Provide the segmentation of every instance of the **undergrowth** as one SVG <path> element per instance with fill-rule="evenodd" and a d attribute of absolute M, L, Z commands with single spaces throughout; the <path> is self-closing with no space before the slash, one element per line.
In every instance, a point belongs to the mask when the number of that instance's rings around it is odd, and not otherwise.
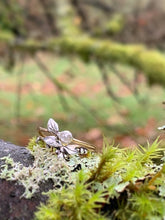
<path fill-rule="evenodd" d="M 102 154 L 91 155 L 89 158 L 81 158 L 77 156 L 70 157 L 70 161 L 60 160 L 46 148 L 43 146 L 35 144 L 35 137 L 29 144 L 29 148 L 34 156 L 34 163 L 32 167 L 24 167 L 18 163 L 14 163 L 9 157 L 3 158 L 6 162 L 0 174 L 0 178 L 5 178 L 11 180 L 18 180 L 20 184 L 24 184 L 25 190 L 24 197 L 29 198 L 39 189 L 39 183 L 51 178 L 54 182 L 54 188 L 47 193 L 49 197 L 46 204 L 41 204 L 34 216 L 36 220 L 84 220 L 97 219 L 101 220 L 110 219 L 120 220 L 130 219 L 134 220 L 143 219 L 161 219 L 165 218 L 165 160 L 163 154 L 163 149 L 157 140 L 146 147 L 140 146 L 134 150 L 126 149 L 121 149 L 105 142 Z M 155 159 L 160 163 L 154 164 Z M 31 190 L 27 187 L 31 185 Z"/>
<path fill-rule="evenodd" d="M 162 155 L 162 148 L 157 140 L 151 145 L 149 145 L 145 148 L 141 146 L 137 149 L 132 150 L 119 148 L 114 146 L 109 146 L 107 142 L 99 159 L 93 169 L 89 169 L 87 173 L 82 170 L 76 174 L 76 183 L 67 189 L 63 189 L 58 192 L 54 190 L 49 193 L 49 199 L 46 205 L 41 205 L 36 213 L 36 219 L 39 220 L 49 219 L 53 220 L 58 219 L 74 219 L 78 220 L 99 219 L 162 219 L 165 215 L 165 210 L 164 206 L 165 202 L 164 198 L 165 194 L 164 179 L 164 167 L 163 162 L 158 165 L 154 164 L 153 160 L 158 158 L 161 159 Z"/>

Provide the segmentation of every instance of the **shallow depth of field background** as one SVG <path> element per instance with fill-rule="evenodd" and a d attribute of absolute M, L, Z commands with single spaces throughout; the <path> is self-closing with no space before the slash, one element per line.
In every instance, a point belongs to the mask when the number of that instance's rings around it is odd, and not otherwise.
<path fill-rule="evenodd" d="M 29 139 L 37 134 L 37 126 L 45 127 L 49 118 L 55 119 L 58 123 L 61 130 L 71 130 L 74 137 L 91 142 L 101 148 L 104 136 L 110 140 L 122 146 L 133 147 L 139 144 L 146 144 L 147 140 L 152 141 L 159 135 L 163 138 L 164 134 L 156 129 L 165 123 L 165 111 L 162 103 L 165 99 L 164 87 L 158 83 L 149 83 L 145 73 L 132 65 L 116 62 L 112 60 L 102 63 L 92 57 L 86 61 L 77 53 L 65 53 L 65 44 L 60 46 L 61 50 L 41 50 L 29 51 L 28 48 L 21 51 L 12 45 L 27 42 L 46 42 L 50 39 L 68 36 L 74 39 L 85 37 L 107 42 L 118 42 L 124 45 L 144 45 L 149 50 L 160 51 L 164 57 L 165 39 L 164 21 L 165 17 L 165 1 L 143 0 L 83 0 L 28 0 L 7 0 L 0 2 L 0 121 L 0 138 L 20 145 L 27 145 Z M 15 40 L 9 43 L 5 40 L 10 36 Z M 66 89 L 58 89 L 57 81 Z"/>

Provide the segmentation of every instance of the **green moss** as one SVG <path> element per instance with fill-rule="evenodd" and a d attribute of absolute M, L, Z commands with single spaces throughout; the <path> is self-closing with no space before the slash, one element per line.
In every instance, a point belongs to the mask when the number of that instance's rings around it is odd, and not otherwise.
<path fill-rule="evenodd" d="M 13 34 L 9 31 L 1 31 L 0 36 L 0 41 L 5 42 L 9 42 L 13 40 L 14 40 L 14 38 Z"/>
<path fill-rule="evenodd" d="M 164 75 L 165 65 L 165 56 L 162 54 L 158 52 L 154 51 L 144 51 L 144 53 L 139 54 L 137 58 L 137 65 L 139 65 L 139 68 L 144 69 L 142 70 L 146 73 L 148 78 L 151 83 L 157 82 L 161 84 L 165 85 L 165 79 Z"/>
<path fill-rule="evenodd" d="M 115 63 L 120 63 L 132 66 L 144 72 L 148 80 L 152 83 L 158 83 L 165 86 L 165 58 L 163 54 L 155 50 L 148 49 L 142 45 L 125 45 L 120 43 L 109 41 L 96 39 L 85 36 L 74 37 L 72 36 L 62 36 L 58 38 L 49 39 L 45 42 L 32 40 L 27 40 L 18 44 L 13 44 L 14 38 L 10 37 L 5 37 L 7 36 L 2 34 L 2 38 L 0 34 L 0 41 L 11 45 L 12 42 L 12 46 L 15 50 L 25 50 L 26 52 L 33 53 L 39 50 L 46 50 L 63 54 L 68 55 L 68 56 L 73 55 L 78 56 L 85 61 L 89 61 L 90 59 L 98 61 L 107 64 L 112 62 Z"/>
<path fill-rule="evenodd" d="M 49 193 L 49 199 L 46 205 L 41 205 L 36 213 L 36 220 L 57 219 L 61 220 L 64 219 L 108 219 L 152 219 L 161 219 L 165 213 L 164 205 L 165 200 L 163 194 L 164 189 L 159 186 L 164 184 L 164 166 L 160 165 L 155 165 L 152 160 L 155 158 L 160 158 L 162 149 L 159 145 L 157 139 L 152 145 L 145 149 L 141 146 L 140 150 L 136 149 L 132 151 L 131 150 L 119 149 L 118 147 L 110 146 L 106 142 L 103 152 L 100 156 L 100 159 L 96 162 L 95 160 L 95 167 L 92 169 L 87 169 L 84 173 L 84 169 L 76 173 L 75 174 L 75 184 L 70 185 L 68 188 L 64 188 L 60 191 L 54 190 Z M 115 207 L 108 201 L 114 201 L 117 203 Z M 106 210 L 104 208 L 106 203 Z"/>
<path fill-rule="evenodd" d="M 22 196 L 26 198 L 31 198 L 39 190 L 39 186 L 41 182 L 45 182 L 50 179 L 54 182 L 54 189 L 65 187 L 69 185 L 74 185 L 76 181 L 75 176 L 75 172 L 72 172 L 78 165 L 83 168 L 84 172 L 88 173 L 86 172 L 90 169 L 95 167 L 98 162 L 98 157 L 93 158 L 92 154 L 89 158 L 81 158 L 77 156 L 73 156 L 70 161 L 66 161 L 58 158 L 57 155 L 48 148 L 46 148 L 44 143 L 40 141 L 36 145 L 36 137 L 33 137 L 30 141 L 27 147 L 30 150 L 34 157 L 34 161 L 32 166 L 26 167 L 22 166 L 22 164 L 14 162 L 10 156 L 1 158 L 5 163 L 1 168 L 0 173 L 0 178 L 5 179 L 12 181 L 16 181 L 20 184 L 24 186 L 25 190 L 24 194 Z M 85 165 L 88 161 L 88 166 Z"/>
<path fill-rule="evenodd" d="M 36 136 L 30 139 L 28 144 L 27 147 L 29 150 L 33 152 L 35 149 L 34 149 L 37 143 L 36 144 L 37 138 Z M 45 148 L 46 147 L 43 141 L 38 141 L 38 144 L 41 148 Z"/>
<path fill-rule="evenodd" d="M 65 54 L 74 54 L 80 56 L 83 60 L 87 61 L 94 58 L 104 63 L 114 62 L 118 62 L 132 66 L 144 72 L 144 73 L 150 82 L 165 85 L 165 60 L 164 55 L 157 51 L 148 49 L 141 45 L 126 45 L 114 42 L 108 41 L 103 41 L 85 37 L 74 38 L 66 37 L 59 39 L 54 39 L 49 42 L 49 47 L 54 48 L 58 48 L 58 50 Z"/>
<path fill-rule="evenodd" d="M 102 215 L 101 215 L 99 211 L 95 212 L 101 208 L 101 203 L 106 203 L 106 199 L 104 197 L 104 193 L 102 189 L 98 192 L 94 193 L 89 190 L 88 189 L 88 184 L 86 184 L 86 177 L 85 173 L 82 172 L 84 171 L 80 171 L 77 176 L 76 181 L 76 182 L 73 188 L 62 189 L 62 191 L 55 192 L 51 192 L 50 194 L 50 198 L 48 201 L 47 205 L 42 205 L 39 209 L 39 210 L 36 214 L 36 219 L 41 220 L 47 220 L 45 219 L 54 220 L 66 220 L 70 219 L 79 220 L 87 220 L 96 219 L 100 220 L 103 219 L 107 219 Z"/>
<path fill-rule="evenodd" d="M 15 181 L 25 187 L 24 197 L 29 198 L 39 190 L 39 184 L 51 178 L 54 183 L 54 188 L 48 192 L 49 199 L 46 204 L 41 204 L 34 216 L 38 220 L 60 220 L 64 219 L 69 220 L 108 219 L 162 219 L 165 214 L 164 203 L 165 203 L 164 192 L 165 166 L 164 161 L 164 157 L 160 160 L 162 148 L 157 140 L 146 148 L 142 147 L 132 150 L 119 148 L 108 144 L 106 140 L 102 155 L 94 155 L 88 158 L 80 158 L 76 156 L 71 157 L 70 161 L 61 160 L 48 149 L 36 144 L 36 138 L 33 138 L 27 146 L 31 149 L 34 156 L 34 165 L 29 167 L 23 167 L 20 163 L 16 163 L 9 157 L 5 157 L 0 160 L 5 160 L 5 164 L 1 166 L 0 178 Z M 153 159 L 159 159 L 159 165 L 154 164 Z M 81 170 L 74 170 L 79 163 Z M 117 205 L 113 206 L 114 202 Z"/>
<path fill-rule="evenodd" d="M 121 32 L 124 27 L 124 19 L 123 15 L 119 14 L 114 14 L 111 18 L 109 22 L 107 23 L 106 28 L 106 32 L 110 34 L 117 34 Z"/>

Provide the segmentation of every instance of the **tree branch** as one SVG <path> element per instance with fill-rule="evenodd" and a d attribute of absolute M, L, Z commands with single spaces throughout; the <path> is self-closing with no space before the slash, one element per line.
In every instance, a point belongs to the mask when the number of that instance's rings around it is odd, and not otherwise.
<path fill-rule="evenodd" d="M 45 41 L 37 41 L 33 40 L 19 41 L 16 42 L 14 37 L 10 34 L 6 33 L 0 33 L 0 42 L 3 42 L 11 46 L 18 51 L 24 51 L 28 53 L 32 54 L 40 50 L 45 50 L 51 52 L 61 53 L 69 56 L 71 55 L 75 55 L 86 61 L 95 58 L 95 59 L 107 64 L 111 62 L 112 63 L 121 63 L 135 67 L 137 70 L 141 70 L 145 75 L 150 83 L 157 83 L 161 85 L 165 86 L 165 59 L 163 54 L 155 50 L 148 49 L 141 45 L 127 45 L 110 41 L 100 40 L 94 38 L 80 37 L 73 37 L 63 36 Z"/>

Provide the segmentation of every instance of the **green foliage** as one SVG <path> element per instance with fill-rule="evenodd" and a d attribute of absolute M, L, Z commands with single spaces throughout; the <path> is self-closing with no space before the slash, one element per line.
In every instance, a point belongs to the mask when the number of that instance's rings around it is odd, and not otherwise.
<path fill-rule="evenodd" d="M 68 220 L 66 219 L 78 220 L 105 219 L 99 212 L 99 208 L 101 208 L 101 204 L 106 202 L 105 198 L 104 197 L 104 192 L 100 190 L 99 192 L 94 193 L 87 188 L 91 185 L 84 183 L 86 182 L 86 178 L 85 173 L 82 172 L 84 171 L 80 171 L 77 176 L 76 182 L 74 187 L 65 189 L 64 188 L 60 191 L 56 192 L 51 192 L 50 195 L 47 205 L 42 205 L 39 209 L 39 210 L 36 214 L 36 219 L 43 220 L 47 219 L 50 220 Z"/>
<path fill-rule="evenodd" d="M 95 167 L 92 169 L 88 169 L 84 172 L 83 170 L 75 174 L 76 180 L 74 184 L 58 192 L 53 190 L 49 195 L 49 199 L 46 205 L 41 205 L 36 215 L 37 220 L 54 219 L 101 219 L 101 214 L 103 219 L 161 219 L 165 215 L 164 202 L 165 204 L 164 195 L 165 190 L 163 186 L 165 174 L 163 164 L 157 165 L 153 164 L 153 159 L 160 158 L 162 147 L 159 147 L 159 143 L 157 139 L 151 146 L 144 147 L 140 146 L 140 149 L 131 150 L 121 149 L 117 147 L 111 146 L 106 142 L 99 160 L 95 161 Z M 106 203 L 107 211 L 98 212 L 98 208 L 104 208 Z M 110 203 L 116 199 L 117 204 L 115 208 Z M 103 216 L 104 213 L 106 217 Z"/>
<path fill-rule="evenodd" d="M 140 145 L 139 144 L 140 149 L 139 153 L 141 154 L 139 155 L 141 160 L 141 163 L 151 163 L 152 161 L 152 160 L 160 158 L 162 155 L 162 151 L 163 153 L 164 148 L 158 147 L 160 144 L 160 142 L 158 141 L 158 137 L 153 143 L 151 146 L 148 142 L 147 147 L 144 147 Z M 142 158 L 141 156 L 142 154 Z"/>
<path fill-rule="evenodd" d="M 17 29 L 19 32 L 19 34 L 24 34 L 25 32 L 24 25 L 24 21 L 23 10 L 17 0 L 14 0 L 10 1 L 1 1 L 0 4 L 0 29 L 3 30 L 8 31 L 12 33 Z M 12 18 L 12 23 L 11 21 Z"/>
<path fill-rule="evenodd" d="M 85 61 L 89 61 L 91 58 L 107 64 L 111 62 L 114 63 L 119 63 L 129 65 L 144 72 L 145 76 L 146 76 L 150 83 L 158 83 L 161 85 L 165 85 L 165 60 L 163 54 L 155 50 L 148 49 L 142 45 L 126 45 L 119 43 L 111 41 L 101 40 L 84 36 L 75 37 L 71 36 L 70 37 L 66 35 L 67 36 L 62 36 L 58 38 L 54 38 L 47 40 L 47 42 L 33 40 L 29 39 L 25 41 L 19 45 L 12 44 L 12 48 L 18 51 L 25 51 L 29 53 L 44 49 L 50 51 L 57 51 L 57 53 L 61 52 L 64 55 L 75 55 L 79 57 Z M 0 36 L 0 41 L 9 45 L 13 42 L 14 38 L 5 38 Z"/>
<path fill-rule="evenodd" d="M 128 202 L 130 206 L 131 207 L 127 207 L 132 211 L 132 216 L 137 217 L 137 219 L 153 219 L 159 217 L 160 220 L 162 215 L 163 217 L 165 214 L 165 205 L 164 207 L 165 201 L 161 199 L 156 198 L 158 197 L 153 194 L 147 193 L 144 192 L 144 193 L 135 194 L 130 198 Z"/>
<path fill-rule="evenodd" d="M 108 23 L 107 22 L 106 29 L 107 33 L 112 34 L 117 34 L 121 32 L 123 30 L 124 26 L 124 16 L 121 14 L 114 14 Z"/>
<path fill-rule="evenodd" d="M 148 167 L 145 165 L 151 163 L 152 165 L 152 160 L 156 158 L 159 158 L 163 149 L 159 147 L 159 143 L 157 139 L 150 147 L 148 143 L 148 146 L 146 148 L 142 146 L 140 146 L 140 150 L 137 149 L 133 151 L 129 150 L 123 150 L 116 147 L 110 146 L 106 143 L 106 145 L 104 146 L 100 161 L 97 168 L 96 168 L 92 171 L 91 172 L 91 176 L 89 180 L 89 181 L 93 181 L 94 180 L 100 182 L 102 182 L 118 172 L 122 177 L 125 182 L 133 180 L 134 177 L 138 178 L 142 177 L 146 175 L 148 171 Z"/>
<path fill-rule="evenodd" d="M 36 136 L 30 139 L 28 144 L 27 147 L 30 151 L 34 151 L 34 149 L 32 149 L 36 146 L 36 142 L 37 138 Z M 38 143 L 41 148 L 45 148 L 45 145 L 43 141 L 38 141 Z"/>
<path fill-rule="evenodd" d="M 132 150 L 128 149 L 122 149 L 108 144 L 106 139 L 102 154 L 98 155 L 92 155 L 88 158 L 80 158 L 76 156 L 71 157 L 70 161 L 60 160 L 48 149 L 36 143 L 36 138 L 33 138 L 30 142 L 28 147 L 31 149 L 34 156 L 34 163 L 32 167 L 23 167 L 21 164 L 13 162 L 10 157 L 2 158 L 5 162 L 1 170 L 0 178 L 17 181 L 25 187 L 24 197 L 29 198 L 39 189 L 39 183 L 52 179 L 54 183 L 54 188 L 48 192 L 49 199 L 46 204 L 41 204 L 35 215 L 37 220 L 58 220 L 67 219 L 71 220 L 106 219 L 135 219 L 139 220 L 144 219 L 162 219 L 165 215 L 165 190 L 164 186 L 165 182 L 165 170 L 164 157 L 160 158 L 162 149 L 157 139 L 153 144 L 144 147 L 140 146 L 140 148 Z M 159 159 L 159 165 L 153 164 L 155 159 Z M 73 170 L 79 164 L 82 170 Z"/>
<path fill-rule="evenodd" d="M 121 150 L 112 146 L 108 146 L 108 144 L 107 142 L 103 148 L 103 152 L 101 156 L 100 161 L 97 168 L 96 168 L 92 171 L 91 172 L 91 176 L 89 180 L 89 181 L 93 181 L 94 180 L 100 182 L 102 182 L 107 179 L 120 168 L 123 166 L 123 161 L 121 160 L 116 160 L 117 155 L 119 156 L 123 156 L 120 154 Z"/>

